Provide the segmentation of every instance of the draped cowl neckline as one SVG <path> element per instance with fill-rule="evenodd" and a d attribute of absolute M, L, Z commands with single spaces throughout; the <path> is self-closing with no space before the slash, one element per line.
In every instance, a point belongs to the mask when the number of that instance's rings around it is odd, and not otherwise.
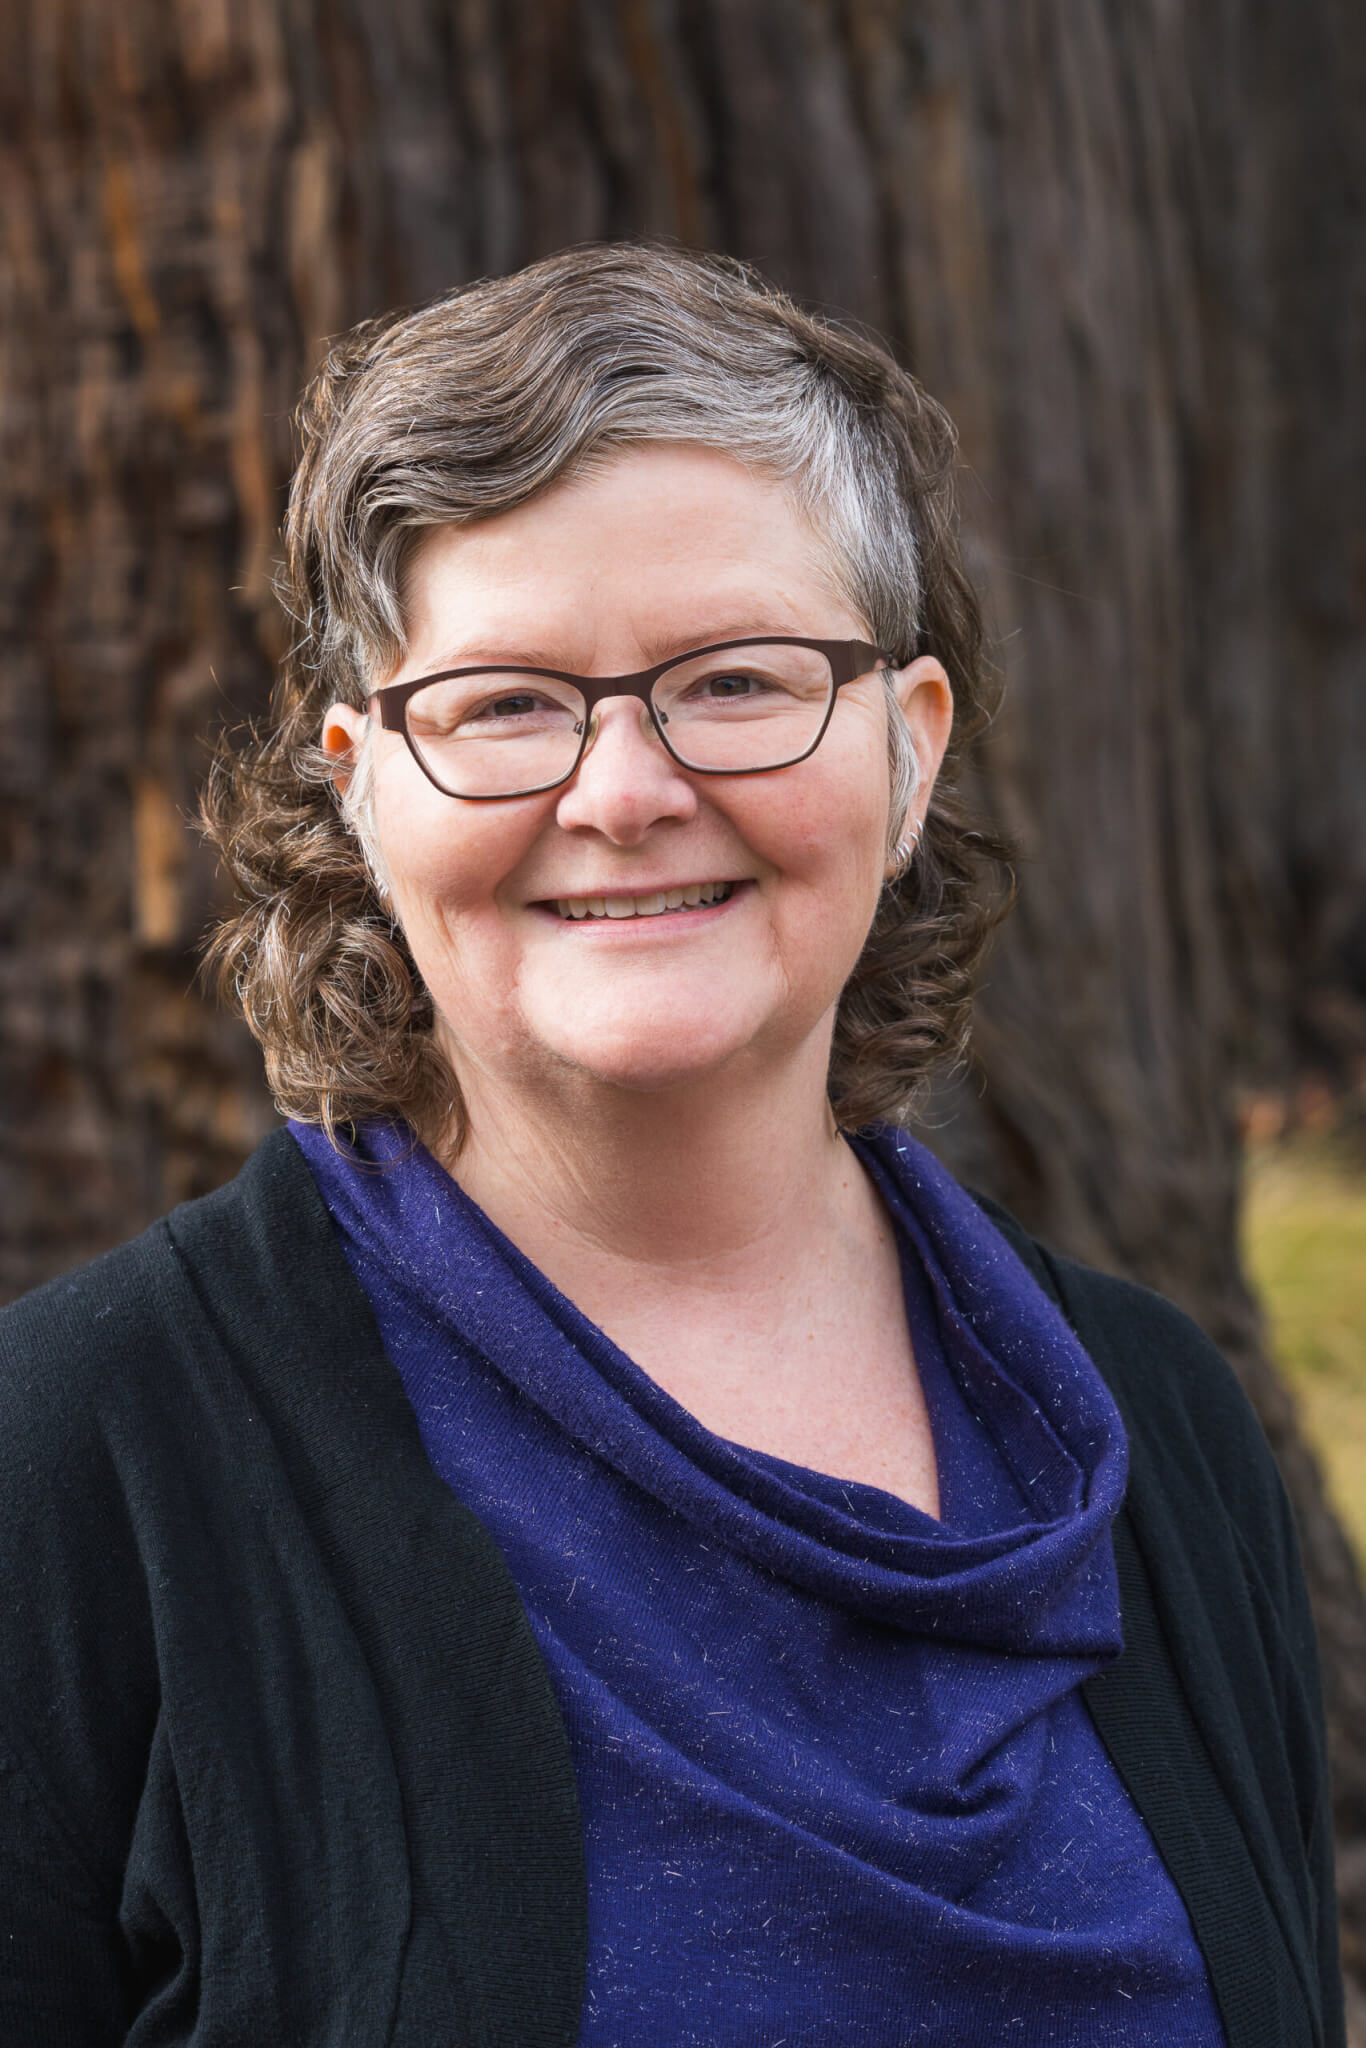
<path fill-rule="evenodd" d="M 918 1259 L 963 1396 L 1009 1470 L 1028 1509 L 1001 1527 L 968 1532 L 854 1482 L 814 1489 L 797 1469 L 715 1435 L 658 1386 L 539 1271 L 401 1125 L 365 1125 L 351 1156 L 367 1181 L 378 1173 L 386 1250 L 436 1313 L 565 1434 L 673 1512 L 781 1578 L 864 1618 L 924 1636 L 1013 1654 L 1103 1660 L 1121 1648 L 1110 1527 L 1123 1498 L 1128 1454 L 1121 1419 L 1099 1374 L 1069 1326 L 977 1204 L 924 1146 L 902 1131 L 884 1127 L 850 1141 L 891 1214 L 904 1250 Z M 320 1135 L 297 1130 L 306 1151 L 316 1155 Z"/>
<path fill-rule="evenodd" d="M 878 1488 L 800 1467 L 717 1436 L 668 1395 L 505 1238 L 404 1128 L 364 1127 L 344 1159 L 317 1133 L 296 1131 L 414 1408 L 433 1468 L 484 1523 L 508 1561 L 565 1718 L 581 1805 L 590 1912 L 582 2048 L 830 2038 L 861 2048 L 924 2036 L 984 2048 L 1008 2037 L 1034 2048 L 1210 2048 L 1223 2037 L 1182 1903 L 1092 1724 L 1079 1688 L 1122 1649 L 1111 1527 L 1126 1485 L 1126 1433 L 1103 1380 L 1067 1323 L 973 1199 L 907 1134 L 882 1129 L 852 1141 L 895 1226 L 910 1330 L 940 1467 L 941 1520 Z"/>

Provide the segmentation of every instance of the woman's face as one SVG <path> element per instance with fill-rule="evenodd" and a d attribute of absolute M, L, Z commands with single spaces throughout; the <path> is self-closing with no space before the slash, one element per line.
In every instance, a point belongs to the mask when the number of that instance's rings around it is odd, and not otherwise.
<path fill-rule="evenodd" d="M 552 1084 L 570 1071 L 635 1090 L 655 1090 L 809 1052 L 822 1082 L 835 1004 L 862 948 L 884 878 L 889 796 L 887 710 L 883 678 L 873 673 L 840 691 L 826 735 L 810 759 L 774 773 L 727 777 L 694 776 L 670 759 L 636 700 L 604 700 L 596 734 L 572 782 L 544 794 L 482 804 L 448 798 L 424 777 L 399 734 L 376 730 L 373 824 L 398 916 L 438 1012 L 440 1038 L 464 1084 Z M 815 534 L 783 488 L 725 455 L 693 446 L 629 449 L 592 473 L 478 525 L 437 529 L 418 549 L 404 583 L 409 650 L 393 681 L 469 664 L 522 664 L 590 674 L 625 674 L 708 643 L 757 634 L 867 639 L 867 627 L 833 591 Z M 910 824 L 921 818 L 952 720 L 949 688 L 938 662 L 922 658 L 900 676 L 900 696 L 924 773 Z M 726 901 L 651 917 L 567 917 L 558 906 L 569 899 L 645 896 L 729 883 Z M 345 778 L 365 714 L 334 705 L 322 736 Z"/>

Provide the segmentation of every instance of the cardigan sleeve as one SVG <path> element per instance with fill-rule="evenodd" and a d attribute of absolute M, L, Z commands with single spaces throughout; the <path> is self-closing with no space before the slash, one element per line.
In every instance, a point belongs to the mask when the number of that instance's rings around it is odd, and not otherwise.
<path fill-rule="evenodd" d="M 0 2036 L 10 2048 L 111 2048 L 124 2041 L 130 2016 L 126 1987 L 127 1965 L 117 1917 L 118 1894 L 93 1871 L 71 1821 L 50 1810 L 15 1755 L 7 1731 L 0 1731 L 5 1753 L 0 1759 L 0 1930 Z"/>
<path fill-rule="evenodd" d="M 0 1313 L 0 1896 L 0 2038 L 11 2048 L 98 2048 L 124 2040 L 130 2015 L 129 1949 L 119 1918 L 127 1861 L 156 1719 L 155 1657 L 143 1573 L 124 1489 L 110 1399 L 121 1351 L 134 1342 L 114 1258 L 53 1284 Z"/>

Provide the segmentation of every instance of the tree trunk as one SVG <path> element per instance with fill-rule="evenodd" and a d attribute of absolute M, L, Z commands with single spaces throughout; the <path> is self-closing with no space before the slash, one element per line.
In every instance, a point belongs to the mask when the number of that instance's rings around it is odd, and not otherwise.
<path fill-rule="evenodd" d="M 803 296 L 855 312 L 892 338 L 961 424 L 971 555 L 988 595 L 1010 692 L 978 767 L 983 802 L 1021 841 L 1021 906 L 993 961 L 971 1081 L 945 1093 L 941 1149 L 1061 1248 L 1153 1283 L 1189 1307 L 1234 1360 L 1274 1441 L 1300 1521 L 1323 1638 L 1342 1829 L 1366 1839 L 1366 1606 L 1238 1268 L 1238 1089 L 1315 1067 L 1340 1080 L 1366 1053 L 1366 831 L 1353 782 L 1365 757 L 1362 327 L 1364 18 L 1344 0 L 1105 6 L 1091 0 L 604 0 L 182 0 L 12 0 L 3 27 L 5 249 L 0 368 L 7 543 L 0 568 L 5 882 L 0 1051 L 8 1099 L 2 1285 L 14 1293 L 226 1177 L 271 1119 L 252 1047 L 193 987 L 195 946 L 217 900 L 214 873 L 186 826 L 210 728 L 261 708 L 285 629 L 269 590 L 295 398 L 325 335 L 365 314 L 589 236 L 658 231 L 745 254 Z M 1346 1912 L 1355 1959 L 1366 1966 L 1366 1883 Z"/>

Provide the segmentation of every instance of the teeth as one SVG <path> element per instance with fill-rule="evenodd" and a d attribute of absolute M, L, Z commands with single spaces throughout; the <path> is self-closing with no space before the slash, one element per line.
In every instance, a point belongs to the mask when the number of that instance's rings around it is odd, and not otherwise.
<path fill-rule="evenodd" d="M 707 906 L 726 900 L 731 893 L 733 885 L 727 882 L 714 882 L 637 896 L 580 897 L 557 899 L 556 907 L 561 917 L 568 920 L 592 918 L 628 919 L 633 917 L 656 916 L 668 911 Z"/>

